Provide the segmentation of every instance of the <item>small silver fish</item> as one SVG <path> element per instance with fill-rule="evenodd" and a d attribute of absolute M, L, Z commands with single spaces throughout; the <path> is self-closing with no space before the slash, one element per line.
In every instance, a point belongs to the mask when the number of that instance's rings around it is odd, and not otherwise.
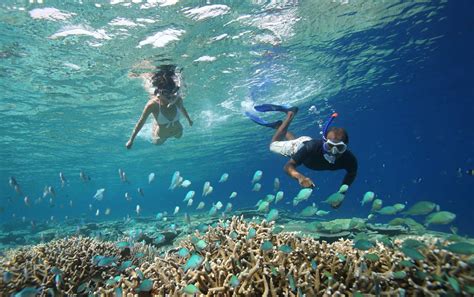
<path fill-rule="evenodd" d="M 203 197 L 206 196 L 209 190 L 210 186 L 210 182 L 208 181 L 206 181 L 203 186 L 202 195 Z"/>
<path fill-rule="evenodd" d="M 54 188 L 51 186 L 49 186 L 48 189 L 48 193 L 52 195 L 54 198 L 56 195 Z"/>
<path fill-rule="evenodd" d="M 61 187 L 63 188 L 67 182 L 67 181 L 63 173 L 61 172 L 59 172 L 60 181 L 61 183 Z"/>
<path fill-rule="evenodd" d="M 123 172 L 122 175 L 122 181 L 128 183 L 129 183 L 127 176 L 125 172 Z"/>
<path fill-rule="evenodd" d="M 9 185 L 13 188 L 17 185 L 18 185 L 17 181 L 16 180 L 12 175 L 9 179 Z"/>
<path fill-rule="evenodd" d="M 90 176 L 86 175 L 82 169 L 79 174 L 81 181 L 86 182 L 91 180 Z"/>
<path fill-rule="evenodd" d="M 191 181 L 189 180 L 184 180 L 180 185 L 181 187 L 186 188 L 190 186 L 191 185 Z"/>
<path fill-rule="evenodd" d="M 49 193 L 48 188 L 48 186 L 44 186 L 43 192 L 43 196 L 41 197 L 46 198 L 47 197 Z"/>
<path fill-rule="evenodd" d="M 198 205 L 196 209 L 199 210 L 204 208 L 205 204 L 205 203 L 201 201 Z"/>
<path fill-rule="evenodd" d="M 254 174 L 251 182 L 253 184 L 261 180 L 263 173 L 261 170 L 257 170 Z"/>
<path fill-rule="evenodd" d="M 280 181 L 278 177 L 277 176 L 274 180 L 274 192 L 277 192 L 279 190 L 280 186 Z"/>
<path fill-rule="evenodd" d="M 30 201 L 28 196 L 25 196 L 24 198 L 24 202 L 27 207 L 30 207 Z"/>
<path fill-rule="evenodd" d="M 148 183 L 150 184 L 154 181 L 155 177 L 155 172 L 154 174 L 153 172 L 149 174 L 148 179 Z"/>
<path fill-rule="evenodd" d="M 227 181 L 228 180 L 229 174 L 227 173 L 223 173 L 219 181 L 219 183 L 222 183 Z"/>
<path fill-rule="evenodd" d="M 18 193 L 16 194 L 22 195 L 22 191 L 19 185 L 18 184 L 14 186 L 14 190 Z"/>

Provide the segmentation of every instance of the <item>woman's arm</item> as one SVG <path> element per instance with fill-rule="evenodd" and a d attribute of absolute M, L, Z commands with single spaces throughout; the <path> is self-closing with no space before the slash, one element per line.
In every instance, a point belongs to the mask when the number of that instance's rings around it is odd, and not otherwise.
<path fill-rule="evenodd" d="M 190 117 L 185 107 L 184 106 L 182 98 L 180 98 L 177 103 L 177 106 L 178 108 L 186 118 L 187 119 L 190 126 L 194 125 L 193 124 L 193 122 Z"/>
<path fill-rule="evenodd" d="M 147 119 L 151 112 L 152 106 L 153 103 L 149 102 L 150 103 L 147 103 L 137 123 L 134 128 L 130 137 L 126 144 L 126 148 L 129 149 L 132 147 L 134 139 L 138 133 L 142 128 Z"/>

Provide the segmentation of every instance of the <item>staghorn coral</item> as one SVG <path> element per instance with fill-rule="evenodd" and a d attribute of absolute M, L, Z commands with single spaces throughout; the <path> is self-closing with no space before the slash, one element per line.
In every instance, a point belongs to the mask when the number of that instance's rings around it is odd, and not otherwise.
<path fill-rule="evenodd" d="M 11 273 L 12 279 L 6 283 L 4 279 L 0 283 L 0 292 L 8 294 L 14 293 L 19 291 L 25 287 L 31 287 L 42 288 L 43 295 L 45 296 L 48 289 L 58 293 L 70 295 L 77 293 L 78 286 L 86 282 L 90 282 L 93 278 L 102 279 L 102 274 L 106 275 L 112 273 L 115 267 L 100 267 L 92 263 L 92 258 L 97 255 L 112 256 L 120 257 L 120 250 L 115 247 L 114 243 L 99 241 L 91 238 L 77 237 L 70 238 L 52 241 L 48 243 L 7 251 L 5 257 L 0 259 L 0 272 L 2 275 L 6 272 Z M 61 282 L 55 281 L 55 273 L 52 271 L 61 271 Z"/>
<path fill-rule="evenodd" d="M 156 257 L 153 263 L 143 263 L 139 268 L 143 273 L 143 278 L 153 280 L 153 286 L 149 294 L 158 295 L 182 295 L 185 287 L 191 284 L 196 286 L 202 294 L 221 296 L 265 296 L 298 295 L 317 296 L 347 294 L 358 291 L 371 294 L 392 294 L 396 292 L 410 296 L 420 293 L 440 294 L 453 291 L 448 282 L 438 279 L 445 275 L 456 277 L 463 286 L 472 285 L 469 275 L 471 271 L 468 265 L 463 265 L 463 259 L 444 250 L 428 249 L 423 251 L 426 257 L 425 261 L 413 261 L 414 266 L 409 268 L 400 265 L 400 261 L 408 259 L 398 249 L 390 249 L 378 242 L 369 252 L 379 255 L 379 259 L 375 261 L 365 259 L 365 252 L 354 249 L 352 240 L 340 240 L 331 244 L 308 237 L 301 237 L 294 233 L 272 234 L 274 223 L 244 222 L 243 218 L 234 217 L 230 220 L 221 222 L 204 233 L 197 232 L 180 242 L 180 246 L 163 257 Z M 124 293 L 136 293 L 140 282 L 130 271 L 125 271 L 119 284 Z M 203 257 L 202 262 L 194 269 L 183 269 L 190 256 L 182 258 L 177 255 L 177 250 L 183 247 Z M 264 251 L 260 248 L 265 241 L 271 241 L 274 247 L 268 251 Z M 194 243 L 203 239 L 207 244 L 205 248 L 199 250 Z M 246 239 L 251 228 L 256 230 L 256 237 Z M 100 288 L 99 293 L 112 293 L 114 288 Z M 289 253 L 279 249 L 283 244 L 292 248 Z M 232 276 L 237 277 L 238 281 L 231 283 Z"/>
<path fill-rule="evenodd" d="M 122 294 L 132 296 L 141 295 L 182 295 L 188 292 L 211 296 L 300 296 L 304 294 L 308 296 L 349 296 L 358 291 L 365 294 L 382 295 L 441 295 L 455 292 L 452 279 L 456 279 L 462 289 L 473 285 L 472 270 L 467 256 L 459 256 L 435 247 L 433 241 L 426 241 L 423 250 L 424 260 L 412 261 L 397 249 L 388 248 L 378 241 L 369 251 L 361 251 L 353 248 L 353 241 L 348 239 L 335 241 L 331 244 L 308 237 L 303 237 L 294 232 L 272 233 L 274 222 L 245 222 L 242 217 L 233 217 L 229 220 L 220 222 L 215 226 L 202 233 L 196 232 L 181 241 L 177 247 L 168 251 L 164 256 L 159 256 L 145 245 L 135 245 L 131 253 L 147 253 L 144 258 L 122 271 L 109 267 L 100 271 L 101 280 L 97 280 L 93 290 L 96 295 L 115 296 L 118 289 Z M 265 242 L 271 242 L 273 247 L 264 251 L 261 245 Z M 180 255 L 177 251 L 182 248 L 189 250 L 189 255 Z M 76 288 L 83 279 L 69 285 L 69 290 Z M 194 256 L 198 261 L 191 266 L 188 262 Z M 256 231 L 255 236 L 247 236 L 252 228 Z M 62 244 L 61 249 L 70 250 L 70 245 Z M 97 251 L 89 253 L 87 262 Z M 378 255 L 376 257 L 366 257 L 367 253 Z M 7 261 L 3 261 L 0 269 L 4 269 Z M 113 244 L 108 251 L 117 251 Z M 400 241 L 394 241 L 395 246 L 400 245 Z M 67 260 L 62 267 L 67 267 Z M 8 262 L 13 258 L 9 255 Z M 70 254 L 63 251 L 64 255 Z"/>

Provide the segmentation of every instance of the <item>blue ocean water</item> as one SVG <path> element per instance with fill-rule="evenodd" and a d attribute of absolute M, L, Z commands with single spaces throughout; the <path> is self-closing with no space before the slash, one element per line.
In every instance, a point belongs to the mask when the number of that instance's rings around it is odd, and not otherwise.
<path fill-rule="evenodd" d="M 346 128 L 350 136 L 350 148 L 358 158 L 358 176 L 341 207 L 326 218 L 367 217 L 370 209 L 359 205 L 365 191 L 374 191 L 385 204 L 406 203 L 408 207 L 421 200 L 432 201 L 458 216 L 453 223 L 461 234 L 473 235 L 471 193 L 474 177 L 463 172 L 474 167 L 471 117 L 474 111 L 471 50 L 473 38 L 472 3 L 468 1 L 404 2 L 322 1 L 115 1 L 106 2 L 4 1 L 0 5 L 1 26 L 0 63 L 1 83 L 0 222 L 29 225 L 31 221 L 61 220 L 78 217 L 94 220 L 106 220 L 134 216 L 137 203 L 142 207 L 141 217 L 165 211 L 171 214 L 177 205 L 181 213 L 190 212 L 182 201 L 188 189 L 197 192 L 193 210 L 201 200 L 206 203 L 205 212 L 216 201 L 228 202 L 231 191 L 239 192 L 232 202 L 235 209 L 251 207 L 273 189 L 273 179 L 278 177 L 286 197 L 280 207 L 297 212 L 314 202 L 323 209 L 332 210 L 319 202 L 339 188 L 344 172 L 314 172 L 301 168 L 318 186 L 309 200 L 293 208 L 290 201 L 299 191 L 299 185 L 282 171 L 286 159 L 267 151 L 273 130 L 255 125 L 242 114 L 251 104 L 270 103 L 296 105 L 301 109 L 291 127 L 295 134 L 319 137 L 322 124 L 333 111 L 340 113 L 334 124 Z M 195 124 L 190 128 L 183 119 L 184 135 L 180 140 L 173 139 L 158 147 L 150 143 L 150 121 L 129 151 L 124 147 L 148 97 L 139 80 L 130 79 L 127 75 L 135 64 L 145 61 L 177 64 L 182 70 L 186 86 L 184 102 Z M 189 188 L 168 189 L 174 171 L 193 182 Z M 261 192 L 252 192 L 251 178 L 256 170 L 263 170 Z M 200 197 L 204 181 L 211 181 L 215 191 L 207 197 Z M 45 186 L 53 186 L 57 195 L 40 200 Z M 21 196 L 9 186 L 9 176 L 14 176 L 21 187 Z M 103 201 L 94 200 L 93 196 L 99 188 L 106 188 Z M 125 170 L 130 183 L 120 182 L 118 169 Z M 78 176 L 82 169 L 92 180 L 84 183 Z M 229 173 L 229 180 L 221 185 L 217 181 L 224 172 Z M 59 172 L 63 172 L 68 182 L 61 188 Z M 450 232 L 449 226 L 434 226 L 435 230 Z M 148 174 L 156 173 L 156 180 L 148 185 Z M 385 222 L 392 218 L 378 216 L 375 221 Z M 124 198 L 127 191 L 133 197 L 130 202 Z M 24 204 L 24 196 L 29 196 L 30 206 Z M 137 187 L 143 188 L 144 198 L 138 194 Z M 267 117 L 277 118 L 283 115 L 274 114 Z"/>

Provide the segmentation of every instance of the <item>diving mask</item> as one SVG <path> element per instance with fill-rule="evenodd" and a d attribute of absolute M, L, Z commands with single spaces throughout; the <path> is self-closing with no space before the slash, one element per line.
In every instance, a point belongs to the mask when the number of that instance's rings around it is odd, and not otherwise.
<path fill-rule="evenodd" d="M 347 145 L 343 142 L 341 141 L 337 142 L 333 142 L 333 141 L 329 139 L 325 139 L 323 145 L 324 150 L 329 153 L 333 155 L 342 154 L 347 150 Z"/>

